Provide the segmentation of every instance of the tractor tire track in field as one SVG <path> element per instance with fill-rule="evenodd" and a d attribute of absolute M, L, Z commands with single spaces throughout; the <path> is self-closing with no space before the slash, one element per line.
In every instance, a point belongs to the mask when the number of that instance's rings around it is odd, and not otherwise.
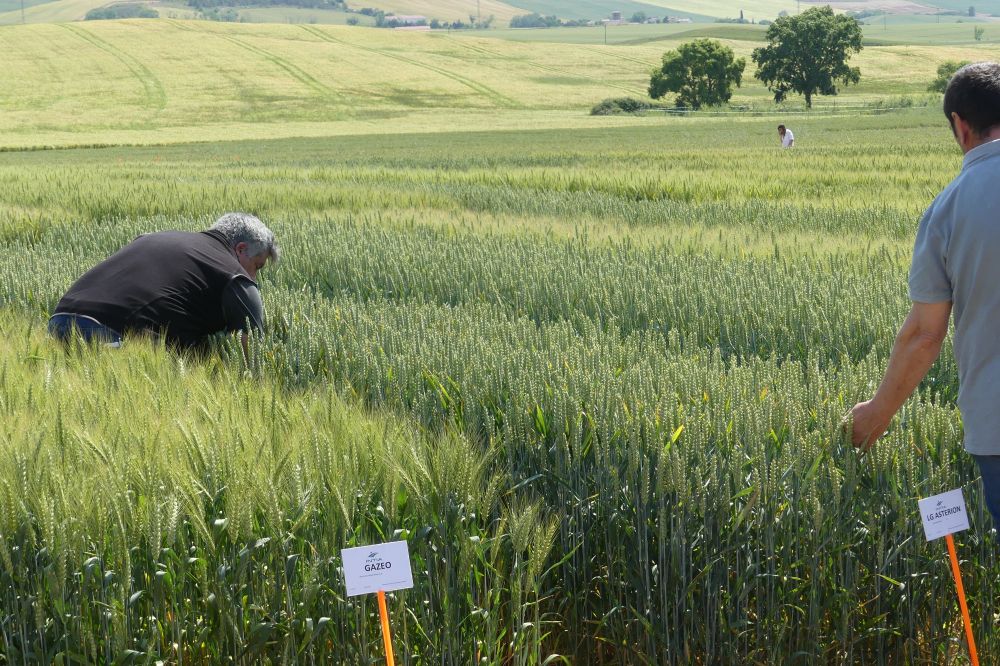
<path fill-rule="evenodd" d="M 180 21 L 175 19 L 163 19 L 168 23 L 177 29 L 181 31 L 190 32 L 200 32 L 200 31 L 192 27 L 185 25 Z"/>
<path fill-rule="evenodd" d="M 222 34 L 218 36 L 248 51 L 264 58 L 283 70 L 293 78 L 323 97 L 337 97 L 338 95 L 335 91 L 312 76 L 288 60 L 260 47 L 249 44 L 238 38 Z"/>
<path fill-rule="evenodd" d="M 646 91 L 642 91 L 623 85 L 609 82 L 600 78 L 579 73 L 575 71 L 567 70 L 540 64 L 529 60 L 516 61 L 547 73 L 587 80 L 624 91 L 633 94 L 645 95 Z M 514 60 L 504 54 L 492 51 L 484 47 L 463 43 L 463 38 L 449 37 L 453 42 L 462 47 L 477 53 L 509 61 Z"/>
<path fill-rule="evenodd" d="M 141 61 L 125 52 L 80 26 L 69 24 L 58 24 L 62 27 L 93 46 L 109 54 L 121 63 L 142 85 L 146 99 L 156 110 L 162 110 L 166 107 L 167 96 L 161 82 Z"/>
<path fill-rule="evenodd" d="M 338 44 L 366 51 L 402 62 L 406 64 L 427 70 L 450 79 L 490 99 L 500 107 L 515 109 L 524 108 L 523 104 L 483 84 L 446 69 L 425 63 L 400 55 L 374 48 L 352 43 L 333 37 L 322 30 L 313 26 L 301 25 L 304 30 L 326 42 Z"/>
<path fill-rule="evenodd" d="M 657 63 L 653 62 L 649 62 L 642 59 L 611 51 L 610 49 L 605 50 L 599 47 L 591 47 L 587 50 L 601 55 L 610 56 L 624 60 L 640 64 L 650 68 L 656 67 Z"/>

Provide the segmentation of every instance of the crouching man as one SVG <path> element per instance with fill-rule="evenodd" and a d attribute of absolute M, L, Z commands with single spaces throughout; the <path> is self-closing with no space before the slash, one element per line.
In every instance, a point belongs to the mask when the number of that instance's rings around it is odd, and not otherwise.
<path fill-rule="evenodd" d="M 60 300 L 48 325 L 49 334 L 66 341 L 76 330 L 83 338 L 118 345 L 124 334 L 144 333 L 163 337 L 169 346 L 184 349 L 198 348 L 212 334 L 224 331 L 242 331 L 244 354 L 247 349 L 247 327 L 263 330 L 265 311 L 255 277 L 268 261 L 277 262 L 281 254 L 272 233 L 257 217 L 243 213 L 227 213 L 218 219 L 209 230 L 201 232 L 166 231 L 142 235 L 80 277 Z"/>

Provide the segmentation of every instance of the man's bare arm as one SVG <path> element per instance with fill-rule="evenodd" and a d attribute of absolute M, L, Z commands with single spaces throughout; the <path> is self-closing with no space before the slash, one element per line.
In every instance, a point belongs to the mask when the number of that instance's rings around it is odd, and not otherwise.
<path fill-rule="evenodd" d="M 867 449 L 884 433 L 895 414 L 917 387 L 937 358 L 946 335 L 952 306 L 951 302 L 935 303 L 913 303 L 909 314 L 898 332 L 883 379 L 875 395 L 871 400 L 856 404 L 851 412 L 853 419 L 853 445 Z"/>

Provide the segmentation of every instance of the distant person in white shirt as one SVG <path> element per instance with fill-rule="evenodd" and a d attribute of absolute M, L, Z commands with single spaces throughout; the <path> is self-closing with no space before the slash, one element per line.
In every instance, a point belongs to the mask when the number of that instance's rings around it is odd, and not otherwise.
<path fill-rule="evenodd" d="M 778 125 L 778 131 L 781 142 L 782 148 L 790 148 L 794 146 L 794 136 L 793 132 L 782 124 Z"/>

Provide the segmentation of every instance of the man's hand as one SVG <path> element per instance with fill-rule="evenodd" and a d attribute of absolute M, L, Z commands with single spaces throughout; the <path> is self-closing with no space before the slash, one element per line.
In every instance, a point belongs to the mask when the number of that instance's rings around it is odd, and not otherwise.
<path fill-rule="evenodd" d="M 877 406 L 873 400 L 857 403 L 852 409 L 850 414 L 853 425 L 852 434 L 852 442 L 854 446 L 866 451 L 886 432 L 894 413 L 886 413 Z"/>
<path fill-rule="evenodd" d="M 866 451 L 885 432 L 894 415 L 916 388 L 936 359 L 946 335 L 952 306 L 951 302 L 929 303 L 914 302 L 908 315 L 897 335 L 884 376 L 873 400 L 859 403 L 850 411 L 853 420 L 852 443 Z"/>

